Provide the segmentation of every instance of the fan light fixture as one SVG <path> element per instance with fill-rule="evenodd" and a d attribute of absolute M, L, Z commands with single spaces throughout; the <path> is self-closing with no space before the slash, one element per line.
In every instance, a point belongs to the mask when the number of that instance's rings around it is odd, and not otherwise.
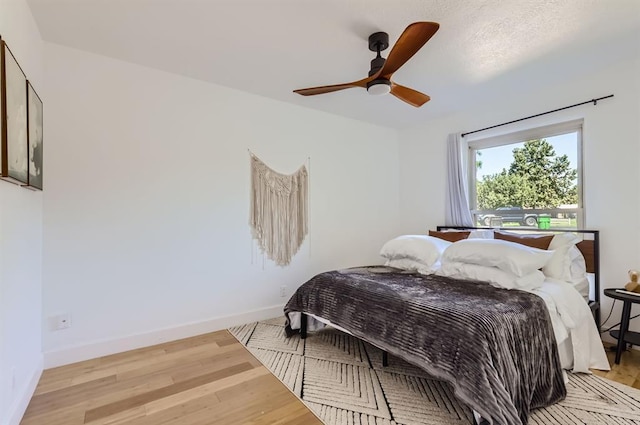
<path fill-rule="evenodd" d="M 391 90 L 391 84 L 389 80 L 381 79 L 377 79 L 368 84 L 367 90 L 370 95 L 381 95 L 388 94 Z"/>

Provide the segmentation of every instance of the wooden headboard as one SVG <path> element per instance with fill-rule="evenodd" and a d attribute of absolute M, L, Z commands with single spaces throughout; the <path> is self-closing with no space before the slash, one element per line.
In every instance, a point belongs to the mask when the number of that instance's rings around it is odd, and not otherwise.
<path fill-rule="evenodd" d="M 576 244 L 576 246 L 581 252 L 585 260 L 587 272 L 595 274 L 597 269 L 596 265 L 595 246 L 595 240 L 584 240 Z"/>

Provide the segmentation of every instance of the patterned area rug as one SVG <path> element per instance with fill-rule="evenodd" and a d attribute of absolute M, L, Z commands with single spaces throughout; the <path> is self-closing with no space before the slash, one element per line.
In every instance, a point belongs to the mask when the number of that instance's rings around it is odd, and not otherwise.
<path fill-rule="evenodd" d="M 471 410 L 457 401 L 449 384 L 434 379 L 418 368 L 390 355 L 388 367 L 382 367 L 382 351 L 349 335 L 330 328 L 309 334 L 304 341 L 297 336 L 285 338 L 283 317 L 232 328 L 228 330 L 244 345 L 327 425 L 452 425 L 473 423 Z M 529 423 L 533 425 L 598 424 L 640 424 L 640 391 L 593 375 L 569 374 L 568 394 L 565 400 L 555 405 L 532 412 Z"/>

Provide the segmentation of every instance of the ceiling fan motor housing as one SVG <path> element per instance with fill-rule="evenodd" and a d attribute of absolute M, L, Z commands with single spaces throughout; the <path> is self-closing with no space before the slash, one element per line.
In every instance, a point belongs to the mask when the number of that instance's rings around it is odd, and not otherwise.
<path fill-rule="evenodd" d="M 372 60 L 371 61 L 371 66 L 368 75 L 371 76 L 378 72 L 378 70 L 380 70 L 384 64 L 386 60 L 387 59 L 378 56 Z"/>
<path fill-rule="evenodd" d="M 369 49 L 377 53 L 377 56 L 371 61 L 370 65 L 370 70 L 368 75 L 371 76 L 378 72 L 383 66 L 385 62 L 385 58 L 381 58 L 380 52 L 388 48 L 389 44 L 389 38 L 387 33 L 383 32 L 377 32 L 369 35 Z"/>

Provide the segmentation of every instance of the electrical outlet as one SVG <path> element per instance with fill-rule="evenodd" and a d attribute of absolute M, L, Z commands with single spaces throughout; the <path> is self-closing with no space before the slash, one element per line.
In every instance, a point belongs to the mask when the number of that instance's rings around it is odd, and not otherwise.
<path fill-rule="evenodd" d="M 54 317 L 54 327 L 56 330 L 60 330 L 67 329 L 71 327 L 71 315 L 68 313 L 64 313 Z"/>
<path fill-rule="evenodd" d="M 280 297 L 286 297 L 286 286 L 281 286 L 280 289 Z"/>

